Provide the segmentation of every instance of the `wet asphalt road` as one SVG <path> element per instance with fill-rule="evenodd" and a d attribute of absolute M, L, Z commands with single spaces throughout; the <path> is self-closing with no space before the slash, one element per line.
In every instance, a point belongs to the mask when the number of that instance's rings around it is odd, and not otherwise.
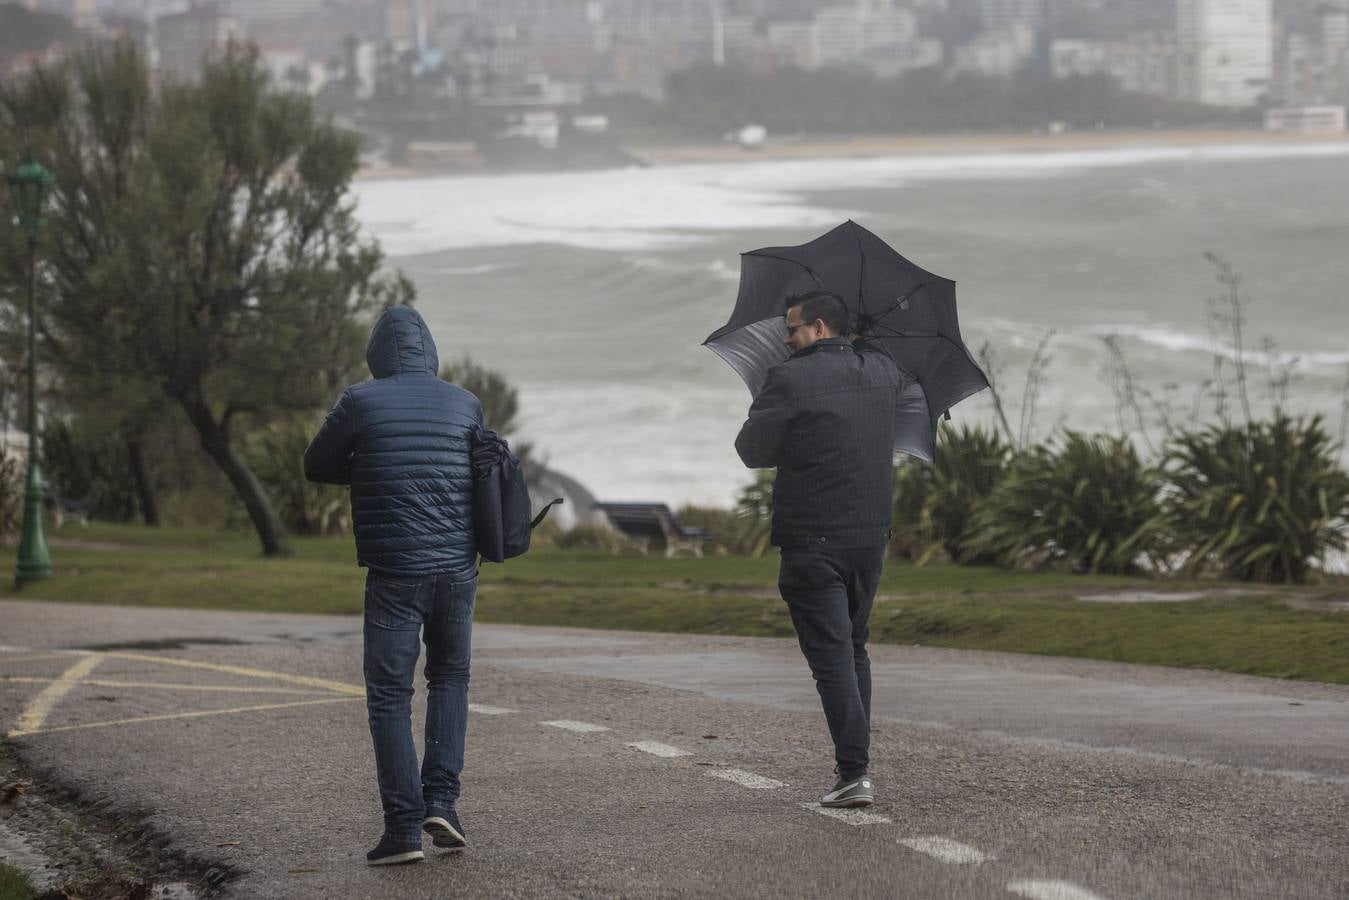
<path fill-rule="evenodd" d="M 809 805 L 832 780 L 828 738 L 805 664 L 792 641 L 478 625 L 465 783 L 460 809 L 471 847 L 461 854 L 435 851 L 418 865 L 369 870 L 362 857 L 378 836 L 380 819 L 362 700 L 359 619 L 0 602 L 0 724 L 29 765 L 56 768 L 65 780 L 126 810 L 150 810 L 152 821 L 198 859 L 224 861 L 241 873 L 228 892 L 237 897 L 815 897 L 826 895 L 911 898 L 1341 898 L 1349 896 L 1349 687 L 1285 682 L 1199 671 L 907 647 L 874 647 L 873 773 L 880 796 L 865 818 L 831 819 Z"/>

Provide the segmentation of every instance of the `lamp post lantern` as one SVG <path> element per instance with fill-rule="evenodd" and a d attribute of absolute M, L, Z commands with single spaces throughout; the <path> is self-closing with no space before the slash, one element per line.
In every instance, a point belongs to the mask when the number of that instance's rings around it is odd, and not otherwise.
<path fill-rule="evenodd" d="M 6 176 L 12 191 L 17 211 L 18 224 L 27 232 L 29 256 L 28 314 L 28 408 L 27 425 L 29 441 L 23 524 L 15 574 L 17 585 L 50 576 L 51 568 L 43 524 L 43 506 L 44 492 L 39 468 L 37 439 L 35 303 L 38 232 L 45 222 L 42 214 L 47 193 L 55 178 L 27 153 L 21 165 Z"/>

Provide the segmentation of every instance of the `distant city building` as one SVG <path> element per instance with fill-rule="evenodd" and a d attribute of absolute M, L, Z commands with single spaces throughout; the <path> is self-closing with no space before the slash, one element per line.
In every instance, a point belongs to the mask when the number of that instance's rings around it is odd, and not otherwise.
<path fill-rule="evenodd" d="M 1349 8 L 1327 8 L 1323 10 L 1321 18 L 1322 40 L 1328 46 L 1344 49 L 1349 46 Z"/>
<path fill-rule="evenodd" d="M 227 12 L 246 23 L 299 17 L 317 13 L 325 6 L 324 0 L 228 0 Z"/>
<path fill-rule="evenodd" d="M 905 46 L 915 39 L 917 28 L 917 19 L 912 11 L 878 4 L 868 7 L 865 2 L 853 7 L 829 7 L 818 10 L 813 19 L 816 32 L 817 64 L 821 66 L 840 66 L 861 65 L 872 55 L 883 56 Z"/>
<path fill-rule="evenodd" d="M 224 47 L 231 39 L 242 40 L 245 34 L 238 19 L 225 13 L 219 3 L 201 3 L 181 13 L 162 16 L 155 20 L 155 44 L 158 54 L 158 67 L 163 71 L 187 78 L 194 78 L 199 74 L 202 63 L 211 53 Z"/>
<path fill-rule="evenodd" d="M 1028 24 L 1032 29 L 1039 29 L 1045 21 L 1046 0 L 979 0 L 980 21 L 986 31 L 1001 30 L 1020 23 Z"/>
<path fill-rule="evenodd" d="M 1050 45 L 1051 70 L 1056 78 L 1105 74 L 1113 77 L 1124 91 L 1167 97 L 1173 96 L 1176 90 L 1178 49 L 1174 40 L 1164 36 L 1140 35 L 1126 40 L 1112 41 L 1057 40 Z"/>
<path fill-rule="evenodd" d="M 1266 131 L 1306 134 L 1338 134 L 1346 131 L 1346 106 L 1326 106 L 1281 108 L 1267 110 L 1265 114 L 1265 127 Z"/>
<path fill-rule="evenodd" d="M 780 66 L 808 70 L 819 68 L 820 54 L 819 50 L 818 31 L 813 21 L 788 21 L 771 23 L 768 30 L 769 42 L 773 50 L 776 63 Z"/>
<path fill-rule="evenodd" d="M 1274 81 L 1270 93 L 1276 102 L 1293 107 L 1314 106 L 1349 102 L 1349 49 L 1326 41 L 1323 33 L 1319 41 L 1316 36 L 1292 33 L 1285 36 L 1276 53 Z"/>
<path fill-rule="evenodd" d="M 1178 70 L 1178 93 L 1181 98 L 1219 106 L 1239 107 L 1255 105 L 1268 94 L 1273 73 L 1273 23 L 1271 0 L 1177 0 L 1177 40 L 1180 50 Z"/>
<path fill-rule="evenodd" d="M 58 14 L 70 19 L 76 26 L 84 28 L 95 27 L 99 24 L 97 0 L 28 0 L 19 4 L 36 11 Z"/>
<path fill-rule="evenodd" d="M 1032 26 L 1026 22 L 1019 22 L 996 31 L 985 32 L 955 50 L 954 69 L 959 72 L 969 72 L 994 77 L 1010 77 L 1035 55 L 1036 35 Z"/>

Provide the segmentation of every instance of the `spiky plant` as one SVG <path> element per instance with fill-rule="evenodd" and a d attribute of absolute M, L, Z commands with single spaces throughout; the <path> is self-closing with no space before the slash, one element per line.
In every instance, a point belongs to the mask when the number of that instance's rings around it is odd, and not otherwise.
<path fill-rule="evenodd" d="M 734 533 L 729 543 L 732 552 L 757 557 L 763 555 L 771 545 L 771 530 L 773 507 L 773 484 L 776 470 L 758 470 L 755 474 L 755 481 L 743 488 L 738 495 L 735 508 L 736 524 Z"/>
<path fill-rule="evenodd" d="M 333 535 L 347 532 L 350 528 L 350 507 L 347 489 L 340 486 L 308 482 L 303 471 L 303 454 L 319 423 L 302 417 L 293 420 L 277 422 L 250 436 L 246 451 L 246 459 L 274 504 L 277 514 L 288 531 L 302 535 Z"/>
<path fill-rule="evenodd" d="M 916 460 L 906 460 L 897 467 L 894 488 L 894 548 L 923 563 L 940 549 L 952 560 L 963 563 L 988 563 L 996 561 L 968 543 L 969 528 L 977 508 L 1005 476 L 1013 451 L 1012 446 L 995 432 L 962 425 L 959 429 L 942 424 L 933 464 L 928 465 Z"/>
<path fill-rule="evenodd" d="M 1212 427 L 1182 434 L 1171 443 L 1166 459 L 1168 494 L 1165 505 L 1170 527 L 1184 548 L 1184 567 L 1191 572 L 1211 571 L 1242 580 L 1276 583 L 1303 583 L 1313 561 L 1322 560 L 1329 550 L 1345 550 L 1349 508 L 1349 477 L 1337 463 L 1337 448 L 1317 417 L 1297 421 L 1279 412 L 1272 421 Z"/>
<path fill-rule="evenodd" d="M 1165 526 L 1158 500 L 1158 472 L 1143 462 L 1129 440 L 1105 435 L 1091 436 L 1069 431 L 1065 433 L 1061 448 L 1052 444 L 1033 447 L 1013 460 L 1009 472 L 977 511 L 969 541 L 971 549 L 1013 566 L 1042 566 L 1062 561 L 1070 564 L 1074 571 L 1090 573 L 1127 573 L 1137 571 L 1140 558 L 1160 559 Z"/>

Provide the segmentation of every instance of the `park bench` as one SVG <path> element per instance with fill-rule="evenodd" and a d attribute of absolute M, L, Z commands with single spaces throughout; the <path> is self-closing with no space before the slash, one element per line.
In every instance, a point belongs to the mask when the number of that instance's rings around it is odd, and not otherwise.
<path fill-rule="evenodd" d="M 43 504 L 52 519 L 53 527 L 59 529 L 67 518 L 75 519 L 83 526 L 88 527 L 90 510 L 88 504 L 66 496 L 51 482 L 43 480 L 42 484 L 43 492 Z"/>
<path fill-rule="evenodd" d="M 679 550 L 686 550 L 701 558 L 703 554 L 703 545 L 713 538 L 713 533 L 709 529 L 681 526 L 668 505 L 663 503 L 626 502 L 622 503 L 594 503 L 593 508 L 603 512 L 615 530 L 636 542 L 644 554 L 649 552 L 652 540 L 657 538 L 663 540 L 666 558 L 673 557 Z"/>

